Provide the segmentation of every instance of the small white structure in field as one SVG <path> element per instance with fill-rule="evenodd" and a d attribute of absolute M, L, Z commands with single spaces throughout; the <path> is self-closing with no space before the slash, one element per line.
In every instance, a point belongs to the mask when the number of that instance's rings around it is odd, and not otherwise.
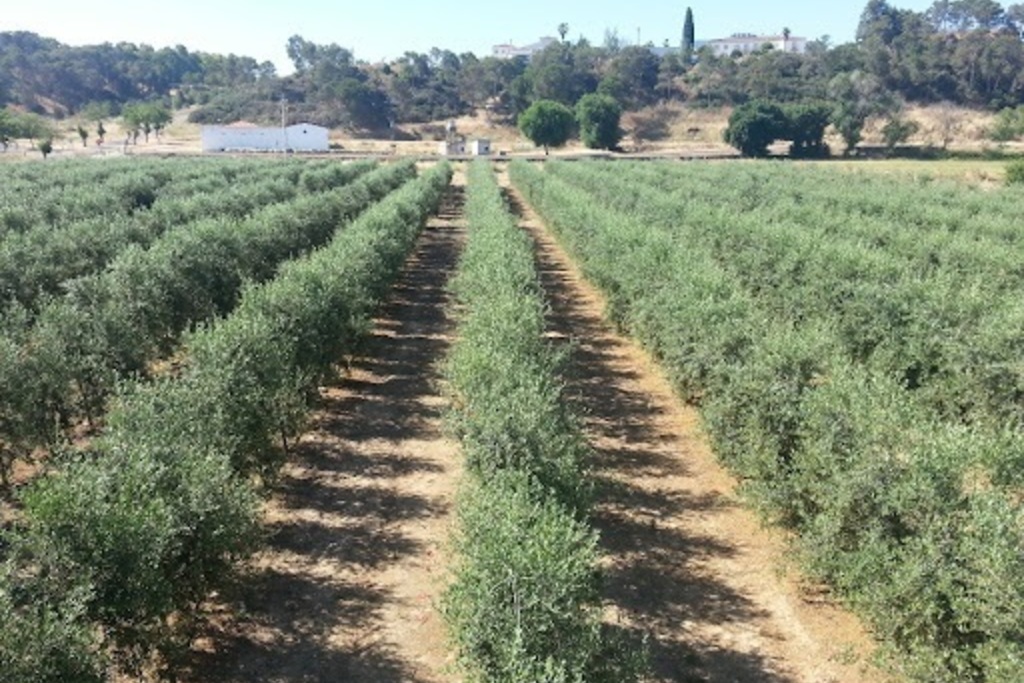
<path fill-rule="evenodd" d="M 329 129 L 309 123 L 296 124 L 285 128 L 274 128 L 260 127 L 250 123 L 240 122 L 226 126 L 203 126 L 201 133 L 202 148 L 204 152 L 247 151 L 272 151 L 325 152 L 329 150 Z"/>
<path fill-rule="evenodd" d="M 487 139 L 475 139 L 470 144 L 470 154 L 477 156 L 489 156 L 491 153 L 491 141 Z"/>
<path fill-rule="evenodd" d="M 466 143 L 462 140 L 447 140 L 439 143 L 438 153 L 443 156 L 458 156 L 466 154 Z"/>

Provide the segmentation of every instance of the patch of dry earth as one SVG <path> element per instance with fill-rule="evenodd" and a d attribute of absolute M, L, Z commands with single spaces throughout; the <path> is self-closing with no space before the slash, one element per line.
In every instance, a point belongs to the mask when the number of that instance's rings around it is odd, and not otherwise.
<path fill-rule="evenodd" d="M 443 433 L 439 362 L 446 356 L 454 326 L 448 314 L 446 283 L 455 265 L 464 234 L 460 218 L 464 179 L 458 175 L 440 217 L 430 222 L 380 318 L 365 353 L 334 385 L 321 389 L 323 403 L 310 430 L 296 446 L 266 507 L 267 544 L 251 561 L 235 595 L 226 596 L 214 610 L 179 680 L 199 683 L 290 682 L 437 683 L 456 680 L 437 603 L 447 579 L 446 547 L 451 533 L 453 500 L 460 476 L 459 447 Z"/>
<path fill-rule="evenodd" d="M 568 390 L 584 411 L 585 429 L 596 452 L 595 473 L 602 489 L 594 520 L 601 534 L 609 621 L 648 633 L 656 681 L 812 683 L 871 683 L 888 679 L 869 664 L 875 644 L 858 619 L 826 599 L 821 591 L 804 583 L 789 561 L 787 541 L 779 532 L 764 528 L 755 515 L 740 504 L 736 494 L 737 482 L 717 463 L 701 431 L 698 413 L 678 400 L 667 379 L 638 345 L 617 333 L 604 318 L 605 300 L 582 276 L 503 173 L 501 180 L 525 230 L 536 239 L 538 264 L 551 307 L 552 334 L 574 344 Z"/>

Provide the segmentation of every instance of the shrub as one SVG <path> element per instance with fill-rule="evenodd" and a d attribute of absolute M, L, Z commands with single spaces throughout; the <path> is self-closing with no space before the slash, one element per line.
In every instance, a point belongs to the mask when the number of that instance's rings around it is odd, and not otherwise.
<path fill-rule="evenodd" d="M 1016 139 L 1024 134 L 1024 104 L 1015 108 L 1005 108 L 999 111 L 994 126 L 989 132 L 989 136 L 993 141 L 1000 142 L 1008 142 Z"/>
<path fill-rule="evenodd" d="M 1009 163 L 1006 168 L 1006 176 L 1005 180 L 1006 184 L 1011 185 L 1024 184 L 1024 159 L 1016 160 Z"/>

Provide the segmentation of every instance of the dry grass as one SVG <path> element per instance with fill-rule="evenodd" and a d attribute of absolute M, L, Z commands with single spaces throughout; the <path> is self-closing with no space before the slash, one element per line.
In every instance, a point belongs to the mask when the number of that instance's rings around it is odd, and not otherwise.
<path fill-rule="evenodd" d="M 622 145 L 626 151 L 661 154 L 681 154 L 720 153 L 733 151 L 722 140 L 732 109 L 728 107 L 708 108 L 688 106 L 682 103 L 667 103 L 624 114 L 622 125 L 626 133 Z M 907 144 L 918 146 L 947 147 L 952 151 L 977 153 L 992 150 L 1024 153 L 1024 143 L 998 144 L 987 140 L 987 131 L 993 123 L 995 114 L 946 105 L 910 106 L 904 112 L 905 118 L 917 122 L 920 128 Z M 345 151 L 380 155 L 419 156 L 436 154 L 438 141 L 444 137 L 446 120 L 422 124 L 405 124 L 398 127 L 397 139 L 355 138 L 340 129 L 331 132 L 332 145 Z M 496 154 L 536 154 L 539 150 L 515 128 L 482 110 L 455 120 L 458 133 L 467 139 L 488 138 Z M 107 129 L 106 143 L 99 149 L 95 144 L 95 123 L 85 124 L 90 133 L 89 145 L 83 148 L 76 132 L 78 120 L 70 119 L 60 125 L 60 134 L 55 144 L 55 156 L 106 156 L 123 154 L 125 133 L 116 119 L 104 123 Z M 187 121 L 189 110 L 175 112 L 174 120 L 160 139 L 128 147 L 128 154 L 187 154 L 200 152 L 200 126 Z M 903 162 L 911 174 L 969 177 L 978 182 L 1003 178 L 1001 162 Z M 1 157 L 0 162 L 39 158 L 39 152 L 25 142 Z M 882 120 L 868 122 L 864 137 L 864 145 L 882 145 Z M 578 154 L 587 152 L 579 141 L 573 141 L 554 154 Z M 837 154 L 844 145 L 838 135 L 830 132 L 825 139 Z M 888 173 L 901 162 L 885 162 L 881 169 Z M 643 134 L 636 134 L 641 126 L 649 129 Z M 780 145 L 776 151 L 784 154 L 786 145 Z"/>
<path fill-rule="evenodd" d="M 903 179 L 909 178 L 922 182 L 933 180 L 949 180 L 974 186 L 990 188 L 1002 185 L 1005 175 L 1006 162 L 986 160 L 962 160 L 958 159 L 940 160 L 878 159 L 874 160 L 836 160 L 828 164 L 830 168 L 837 168 L 850 171 L 864 171 L 889 175 Z"/>

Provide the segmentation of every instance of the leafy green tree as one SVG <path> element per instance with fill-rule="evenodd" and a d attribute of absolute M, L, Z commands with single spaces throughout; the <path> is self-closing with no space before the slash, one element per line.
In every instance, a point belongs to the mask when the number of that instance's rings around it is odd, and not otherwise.
<path fill-rule="evenodd" d="M 810 59 L 799 54 L 772 49 L 750 55 L 744 59 L 741 70 L 736 75 L 736 86 L 751 99 L 756 99 L 779 102 L 796 102 L 823 99 L 826 94 L 824 78 L 814 76 L 810 72 Z"/>
<path fill-rule="evenodd" d="M 593 149 L 613 149 L 617 147 L 622 138 L 623 133 L 620 127 L 621 108 L 614 98 L 604 95 L 594 93 L 583 96 L 576 106 L 576 116 L 581 139 L 586 147 Z"/>
<path fill-rule="evenodd" d="M 53 143 L 51 138 L 45 138 L 39 142 L 38 148 L 42 155 L 45 160 L 53 150 Z"/>
<path fill-rule="evenodd" d="M 647 47 L 632 46 L 621 49 L 608 65 L 597 91 L 612 97 L 630 109 L 637 109 L 656 101 L 659 82 L 660 61 Z"/>
<path fill-rule="evenodd" d="M 317 60 L 318 54 L 318 46 L 310 41 L 306 40 L 297 34 L 289 37 L 286 43 L 286 54 L 292 62 L 297 73 L 303 73 L 310 69 Z"/>
<path fill-rule="evenodd" d="M 0 108 L 0 145 L 6 153 L 11 139 L 14 136 L 14 122 L 8 110 L 4 108 Z"/>
<path fill-rule="evenodd" d="M 1005 14 L 1007 26 L 1019 34 L 1024 33 L 1024 3 L 1015 3 L 1006 8 Z"/>
<path fill-rule="evenodd" d="M 997 109 L 1018 104 L 1024 101 L 1024 84 L 1018 75 L 1024 70 L 1024 47 L 1019 36 L 1013 33 L 1003 32 L 994 35 L 984 30 L 970 32 L 958 40 L 950 60 L 951 66 L 956 79 L 961 100 L 973 105 Z"/>
<path fill-rule="evenodd" d="M 11 138 L 24 138 L 34 142 L 38 140 L 51 140 L 56 136 L 56 132 L 51 121 L 39 115 L 27 112 L 26 113 L 14 112 L 9 115 L 10 119 L 9 128 Z"/>
<path fill-rule="evenodd" d="M 83 120 L 88 121 L 98 122 L 111 118 L 112 114 L 111 104 L 106 101 L 95 101 L 87 104 L 80 109 L 79 114 Z"/>
<path fill-rule="evenodd" d="M 162 104 L 151 102 L 133 104 L 125 107 L 122 114 L 126 127 L 133 135 L 137 135 L 139 131 L 143 132 L 146 142 L 149 142 L 149 133 L 156 131 L 158 139 L 160 131 L 172 120 L 172 115 Z"/>
<path fill-rule="evenodd" d="M 79 124 L 77 127 L 77 132 L 82 142 L 83 148 L 87 146 L 87 141 L 89 136 L 89 132 L 83 125 Z"/>
<path fill-rule="evenodd" d="M 148 110 L 148 122 L 155 132 L 158 140 L 163 129 L 173 120 L 171 112 L 166 107 L 161 104 L 154 103 L 149 105 Z"/>
<path fill-rule="evenodd" d="M 890 154 L 893 152 L 896 146 L 910 139 L 920 128 L 919 124 L 915 121 L 904 119 L 901 115 L 897 114 L 892 116 L 888 122 L 882 127 L 882 135 L 887 149 Z"/>
<path fill-rule="evenodd" d="M 354 126 L 366 129 L 379 129 L 388 126 L 390 111 L 390 104 L 385 93 L 370 85 L 354 79 L 345 79 L 338 87 L 338 94 Z"/>
<path fill-rule="evenodd" d="M 429 54 L 408 52 L 389 66 L 391 74 L 384 79 L 383 83 L 398 120 L 418 122 L 428 122 L 460 116 L 468 110 L 467 102 L 462 98 L 461 72 L 463 60 L 451 51 L 434 49 Z M 357 76 L 352 77 L 363 80 Z"/>
<path fill-rule="evenodd" d="M 885 89 L 878 78 L 873 75 L 859 71 L 837 75 L 829 84 L 829 94 L 834 104 L 832 122 L 845 141 L 845 154 L 852 152 L 861 141 L 863 128 L 870 117 L 888 114 L 895 110 L 898 105 L 892 94 Z"/>
<path fill-rule="evenodd" d="M 755 101 L 736 107 L 730 118 L 724 137 L 726 142 L 739 150 L 746 157 L 763 157 L 768 155 L 768 147 L 776 140 L 787 136 L 788 128 L 787 117 L 781 108 L 775 103 L 760 101 Z"/>
<path fill-rule="evenodd" d="M 857 42 L 863 44 L 870 44 L 876 41 L 884 45 L 890 45 L 902 31 L 902 17 L 900 11 L 885 0 L 869 0 L 861 15 L 856 34 Z"/>
<path fill-rule="evenodd" d="M 669 53 L 662 58 L 659 65 L 657 90 L 659 98 L 663 101 L 682 98 L 682 93 L 680 87 L 680 78 L 685 74 L 688 63 L 681 54 Z"/>
<path fill-rule="evenodd" d="M 558 25 L 557 30 L 559 34 L 562 43 L 565 43 L 566 36 L 569 31 L 569 24 L 564 22 L 563 22 Z"/>
<path fill-rule="evenodd" d="M 555 43 L 533 56 L 524 75 L 532 86 L 532 101 L 551 100 L 572 107 L 584 95 L 597 89 L 598 80 L 598 66 L 589 53 L 589 49 L 585 46 Z"/>
<path fill-rule="evenodd" d="M 825 131 L 830 123 L 832 108 L 827 103 L 819 102 L 786 105 L 783 109 L 786 119 L 786 137 L 792 141 L 790 156 L 804 158 L 819 158 L 828 156 L 829 152 L 828 146 L 824 142 Z"/>
<path fill-rule="evenodd" d="M 550 147 L 561 147 L 568 141 L 572 134 L 575 122 L 573 111 L 561 103 L 545 100 L 539 100 L 532 105 L 518 118 L 518 126 L 522 133 L 536 145 L 543 147 L 547 156 Z"/>

